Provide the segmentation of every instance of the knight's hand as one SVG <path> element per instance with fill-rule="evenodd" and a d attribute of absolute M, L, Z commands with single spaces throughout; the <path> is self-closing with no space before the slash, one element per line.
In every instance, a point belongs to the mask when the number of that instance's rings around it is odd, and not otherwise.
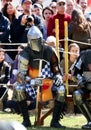
<path fill-rule="evenodd" d="M 30 82 L 31 80 L 32 79 L 28 76 L 26 76 L 25 79 L 26 82 Z"/>
<path fill-rule="evenodd" d="M 57 87 L 62 85 L 63 83 L 62 76 L 59 74 L 58 73 L 55 77 L 55 82 L 54 82 Z"/>
<path fill-rule="evenodd" d="M 36 79 L 31 79 L 31 83 L 29 83 L 33 86 L 38 86 L 36 85 L 41 86 L 42 86 L 42 84 L 43 78 L 34 78 Z"/>
<path fill-rule="evenodd" d="M 82 77 L 82 78 L 78 80 L 78 88 L 81 88 L 86 87 L 86 81 L 84 77 Z"/>
<path fill-rule="evenodd" d="M 40 78 L 36 78 L 36 85 L 42 86 L 43 84 L 42 80 L 43 82 L 43 78 L 39 77 Z"/>
<path fill-rule="evenodd" d="M 25 81 L 25 77 L 23 73 L 19 72 L 17 75 L 17 82 L 21 84 L 24 84 Z"/>

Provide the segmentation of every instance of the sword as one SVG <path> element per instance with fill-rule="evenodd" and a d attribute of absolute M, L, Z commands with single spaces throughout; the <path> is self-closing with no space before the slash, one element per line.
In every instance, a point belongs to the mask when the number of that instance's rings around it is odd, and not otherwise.
<path fill-rule="evenodd" d="M 40 88 L 42 85 L 42 83 L 38 83 L 41 84 L 41 85 L 38 85 L 37 91 L 36 102 L 36 106 L 35 119 L 35 123 L 37 123 L 38 115 L 38 95 L 40 91 Z M 49 63 L 45 60 L 43 59 L 34 59 L 34 61 L 39 61 L 39 72 L 38 76 L 40 79 L 41 75 L 42 66 L 43 62 Z M 43 79 L 42 77 L 41 79 Z M 41 96 L 41 98 L 42 98 L 42 97 Z"/>

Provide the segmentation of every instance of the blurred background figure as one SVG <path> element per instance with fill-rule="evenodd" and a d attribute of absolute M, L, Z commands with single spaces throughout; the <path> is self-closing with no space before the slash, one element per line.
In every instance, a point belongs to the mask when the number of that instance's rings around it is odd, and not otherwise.
<path fill-rule="evenodd" d="M 12 65 L 12 69 L 10 81 L 10 84 L 14 84 L 15 83 L 17 79 L 18 67 L 18 56 L 20 53 L 24 48 L 23 44 L 19 45 L 17 49 L 18 49 L 18 51 L 14 61 Z"/>
<path fill-rule="evenodd" d="M 74 8 L 74 4 L 73 0 L 66 0 L 67 3 L 66 12 L 67 13 L 70 15 L 71 15 L 73 10 L 75 7 Z"/>
<path fill-rule="evenodd" d="M 37 2 L 34 3 L 37 3 L 42 4 L 44 0 L 33 0 Z"/>
<path fill-rule="evenodd" d="M 51 7 L 47 6 L 48 7 L 43 8 L 42 14 L 43 20 L 43 32 L 44 30 L 43 35 L 43 37 L 46 41 L 47 35 L 47 28 L 50 17 L 53 16 L 54 13 Z"/>
<path fill-rule="evenodd" d="M 87 20 L 87 21 L 91 22 L 91 12 L 89 12 L 84 15 Z"/>
<path fill-rule="evenodd" d="M 0 130 L 27 130 L 23 125 L 18 122 L 14 121 L 9 122 L 7 121 L 0 120 Z"/>
<path fill-rule="evenodd" d="M 81 10 L 73 10 L 72 12 L 72 16 L 71 14 L 72 18 L 71 21 L 69 25 L 69 31 L 68 35 L 69 33 L 69 38 L 76 41 L 81 42 L 88 43 L 90 38 L 90 32 L 91 34 L 90 30 L 91 26 L 91 22 L 88 22 L 84 16 L 84 15 Z M 81 51 L 84 50 L 85 50 L 91 47 L 91 46 L 84 44 L 80 44 L 78 43 L 79 46 Z"/>
<path fill-rule="evenodd" d="M 77 0 L 77 2 L 81 7 L 83 14 L 84 14 L 88 5 L 87 4 L 87 0 Z"/>
<path fill-rule="evenodd" d="M 47 37 L 46 41 L 47 45 L 48 45 L 54 48 L 56 47 L 56 37 L 52 36 L 48 36 L 50 37 Z"/>
<path fill-rule="evenodd" d="M 17 4 L 16 9 L 17 13 L 21 15 L 23 13 L 23 9 L 21 5 L 22 4 L 18 5 Z"/>
<path fill-rule="evenodd" d="M 1 9 L 3 9 L 4 5 L 9 2 L 12 2 L 14 0 L 1 0 Z"/>
<path fill-rule="evenodd" d="M 43 2 L 42 2 L 44 9 L 47 5 L 48 7 L 52 1 L 53 0 L 43 0 Z"/>
<path fill-rule="evenodd" d="M 37 3 L 33 4 L 33 5 L 32 9 L 34 14 L 42 18 L 42 10 L 43 8 L 41 4 Z"/>
<path fill-rule="evenodd" d="M 7 2 L 9 3 L 6 3 L 3 7 L 2 11 L 3 15 L 7 17 L 12 25 L 13 20 L 16 18 L 16 10 L 12 2 Z"/>
<path fill-rule="evenodd" d="M 27 43 L 27 33 L 30 27 L 31 27 L 31 23 L 33 22 L 35 26 L 36 25 L 41 31 L 42 33 L 43 31 L 43 27 L 41 18 L 36 15 L 32 14 L 32 0 L 22 0 L 21 3 L 21 5 L 23 9 L 23 14 L 22 14 L 17 18 L 19 19 L 16 19 L 13 23 L 11 31 L 11 41 L 14 43 Z"/>
<path fill-rule="evenodd" d="M 13 4 L 12 2 L 7 2 L 9 3 L 6 3 L 3 7 L 2 11 L 3 15 L 9 19 L 10 25 L 10 33 L 9 37 L 10 43 L 12 43 L 11 38 L 11 31 L 12 25 L 14 21 L 18 16 L 17 12 L 16 14 L 16 9 Z M 11 59 L 14 60 L 16 53 L 16 51 L 13 51 L 13 54 L 12 51 L 8 51 L 8 53 Z M 16 49 L 16 45 L 10 45 L 6 46 L 7 48 L 5 49 Z M 14 32 L 13 31 L 13 33 L 14 33 Z"/>
<path fill-rule="evenodd" d="M 55 15 L 57 12 L 57 8 L 56 7 L 57 3 L 55 2 L 51 2 L 49 6 L 51 7 Z"/>
<path fill-rule="evenodd" d="M 57 3 L 57 7 L 56 5 L 57 9 L 57 13 L 55 14 L 51 17 L 50 18 L 48 22 L 47 31 L 47 36 L 53 35 L 54 37 L 56 33 L 55 28 L 55 19 L 58 19 L 60 24 L 59 25 L 59 37 L 60 41 L 62 39 L 64 39 L 64 21 L 67 21 L 69 25 L 71 18 L 71 16 L 70 15 L 66 13 L 66 2 L 67 4 L 66 0 L 58 0 Z M 64 43 L 65 42 L 61 41 L 59 46 L 63 48 L 64 48 Z"/>
<path fill-rule="evenodd" d="M 10 33 L 10 24 L 9 19 L 4 16 L 0 10 L 0 42 L 3 43 L 9 43 L 10 41 L 9 37 Z M 0 46 L 5 47 L 5 46 L 4 45 L 0 45 Z M 6 49 L 7 48 L 5 48 L 5 49 Z"/>
<path fill-rule="evenodd" d="M 56 37 L 54 36 L 48 36 L 46 40 L 47 45 L 51 46 L 54 50 L 56 53 Z M 63 58 L 63 53 L 64 49 L 62 48 L 60 48 L 59 52 L 60 58 L 60 62 Z"/>
<path fill-rule="evenodd" d="M 5 50 L 2 48 L 0 48 L 0 85 L 1 83 L 0 88 L 0 98 L 3 98 L 1 100 L 3 104 L 2 109 L 3 111 L 5 109 L 7 100 L 8 98 L 7 89 L 7 85 L 5 85 L 9 82 L 10 78 L 10 75 L 11 67 L 5 60 Z M 5 94 L 4 96 L 2 95 Z"/>

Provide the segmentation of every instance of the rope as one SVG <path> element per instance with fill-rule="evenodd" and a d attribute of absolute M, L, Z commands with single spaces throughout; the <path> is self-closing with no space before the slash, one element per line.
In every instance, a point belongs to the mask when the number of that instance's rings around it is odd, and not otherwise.
<path fill-rule="evenodd" d="M 1 84 L 0 82 L 0 87 L 3 86 L 14 86 L 14 84 Z M 68 85 L 70 86 L 68 87 L 72 87 L 73 85 Z M 76 86 L 77 88 L 77 85 L 74 85 L 75 88 Z"/>
<path fill-rule="evenodd" d="M 65 39 L 59 39 L 59 41 L 65 41 Z"/>
<path fill-rule="evenodd" d="M 87 45 L 91 46 L 91 44 L 89 43 L 82 42 L 69 39 L 68 38 L 69 41 L 78 43 L 79 44 Z"/>
<path fill-rule="evenodd" d="M 58 47 L 59 52 L 71 54 L 75 54 L 75 53 L 66 52 L 63 50 L 61 49 L 63 48 Z M 18 49 L 3 49 L 6 51 L 12 51 L 10 52 L 14 51 L 18 51 Z M 20 43 L 19 45 L 21 45 Z M 55 47 L 54 46 L 54 48 L 55 48 Z M 78 54 L 76 54 L 76 55 L 77 55 Z"/>
<path fill-rule="evenodd" d="M 68 39 L 63 38 L 65 39 L 59 39 L 59 41 L 63 41 L 67 40 L 73 42 L 80 43 L 78 44 L 90 45 L 91 47 L 91 44 L 90 43 L 82 42 L 74 40 L 67 38 Z M 0 45 L 19 45 L 24 44 L 22 45 L 27 45 L 27 43 L 0 43 Z"/>
<path fill-rule="evenodd" d="M 21 45 L 27 45 L 27 43 L 0 43 L 0 45 L 17 45 L 15 46 L 19 45 L 23 44 Z"/>
<path fill-rule="evenodd" d="M 0 87 L 3 86 L 11 86 L 15 84 L 4 84 L 0 83 Z"/>
<path fill-rule="evenodd" d="M 60 47 L 59 49 L 59 52 L 65 53 L 78 55 L 77 53 L 67 52 L 66 53 L 63 49 L 62 51 Z"/>
<path fill-rule="evenodd" d="M 18 51 L 18 49 L 3 49 L 6 51 Z"/>
<path fill-rule="evenodd" d="M 63 41 L 67 40 L 73 42 L 80 44 L 87 45 L 91 46 L 91 44 L 90 43 L 82 42 L 74 40 L 67 38 L 68 39 L 63 38 L 65 39 L 61 39 L 58 41 Z"/>
<path fill-rule="evenodd" d="M 70 39 L 66 38 L 68 39 L 63 38 L 65 39 L 61 39 L 58 41 L 63 41 L 67 40 L 73 42 L 80 44 L 87 45 L 91 46 L 91 44 L 89 43 L 77 41 Z M 18 46 L 16 45 L 21 45 L 21 44 L 26 46 L 28 44 L 26 43 L 0 43 L 0 45 L 13 45 L 11 46 L 15 45 Z M 7 50 L 11 51 L 8 49 L 7 49 Z M 46 43 L 46 42 L 45 41 L 45 43 Z M 12 50 L 13 50 L 13 49 L 12 48 Z"/>

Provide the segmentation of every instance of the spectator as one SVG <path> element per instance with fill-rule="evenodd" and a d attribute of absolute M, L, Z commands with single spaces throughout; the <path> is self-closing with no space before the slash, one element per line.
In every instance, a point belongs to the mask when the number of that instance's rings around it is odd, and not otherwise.
<path fill-rule="evenodd" d="M 44 7 L 49 6 L 52 1 L 53 0 L 42 0 L 43 8 L 46 8 Z"/>
<path fill-rule="evenodd" d="M 5 17 L 2 13 L 1 11 L 0 14 L 0 42 L 3 43 L 9 43 L 10 41 L 9 35 L 10 33 L 10 23 L 8 19 L 8 18 Z M 9 44 L 8 46 L 6 45 L 2 45 L 4 44 L 0 45 L 2 47 L 6 49 L 10 48 Z M 8 56 L 7 53 L 9 54 L 9 52 L 8 52 L 7 51 L 6 55 L 7 59 L 11 59 L 12 60 L 9 55 Z M 2 2 L 4 2 L 3 0 Z M 8 63 L 8 60 L 7 61 Z"/>
<path fill-rule="evenodd" d="M 3 84 L 7 84 L 10 78 L 10 72 L 11 68 L 5 60 L 5 50 L 2 48 L 0 48 L 0 71 L 2 71 L 1 74 L 0 81 L 1 85 L 3 82 Z"/>
<path fill-rule="evenodd" d="M 54 13 L 52 9 L 53 8 L 51 8 L 48 6 L 44 8 L 42 12 L 43 20 L 44 31 L 43 35 L 44 33 L 43 37 L 46 41 L 47 35 L 47 30 L 48 22 L 50 18 Z"/>
<path fill-rule="evenodd" d="M 66 13 L 70 15 L 72 14 L 72 12 L 75 7 L 73 0 L 67 0 L 66 3 L 67 1 Z"/>
<path fill-rule="evenodd" d="M 81 7 L 83 13 L 84 15 L 87 7 L 87 0 L 77 0 L 77 2 Z"/>
<path fill-rule="evenodd" d="M 18 114 L 22 113 L 21 112 L 17 101 L 14 99 L 13 94 L 13 86 L 14 84 L 17 80 L 17 76 L 16 76 L 18 72 L 17 73 L 18 69 L 18 56 L 20 52 L 25 48 L 23 47 L 25 46 L 22 45 L 18 46 L 18 51 L 16 57 L 17 58 L 13 61 L 12 65 L 12 69 L 10 79 L 8 85 L 12 92 L 12 96 L 11 99 L 8 99 L 5 105 L 5 109 L 6 108 L 4 111 L 6 112 L 8 107 L 9 108 L 11 109 L 11 112 L 16 112 Z M 9 84 L 10 84 L 10 85 L 9 86 Z M 12 84 L 13 84 L 13 85 L 12 86 Z"/>
<path fill-rule="evenodd" d="M 75 9 L 80 10 L 78 9 L 82 10 L 81 6 L 78 4 L 77 0 L 73 0 Z"/>
<path fill-rule="evenodd" d="M 88 0 L 77 0 L 78 5 L 80 6 L 83 13 L 85 17 L 88 21 L 91 21 L 91 13 L 89 11 L 88 13 L 86 9 L 88 8 Z"/>
<path fill-rule="evenodd" d="M 2 11 L 3 15 L 7 17 L 12 25 L 13 20 L 16 18 L 16 10 L 12 2 L 7 2 L 9 3 L 6 3 L 3 7 Z"/>
<path fill-rule="evenodd" d="M 16 6 L 16 11 L 19 12 L 17 13 L 21 15 L 23 13 L 23 9 L 21 5 L 22 4 Z"/>
<path fill-rule="evenodd" d="M 1 98 L 6 90 L 6 86 L 5 88 L 3 84 L 6 84 L 9 82 L 10 78 L 10 74 L 11 68 L 9 64 L 5 61 L 5 50 L 2 48 L 0 48 L 0 84 L 1 84 L 3 85 L 0 85 L 0 96 Z M 7 96 L 8 96 L 7 93 L 7 91 L 5 95 L 7 95 L 3 97 L 5 98 L 2 99 L 3 105 L 3 111 L 5 109 L 7 100 Z"/>
<path fill-rule="evenodd" d="M 22 44 L 18 46 L 18 51 L 12 66 L 12 72 L 10 80 L 10 84 L 14 84 L 17 80 L 18 66 L 18 56 L 20 53 L 24 48 L 24 46 Z"/>
<path fill-rule="evenodd" d="M 31 23 L 33 20 L 34 18 L 34 24 L 39 27 L 39 28 L 43 33 L 43 27 L 41 19 L 37 16 L 33 14 L 31 14 L 31 10 L 32 2 L 31 0 L 22 0 L 21 4 L 22 4 L 23 11 L 24 11 L 22 15 L 18 16 L 20 17 L 14 21 L 12 25 L 11 32 L 11 39 L 13 43 L 27 43 L 27 33 L 30 27 L 31 27 Z"/>
<path fill-rule="evenodd" d="M 11 2 L 13 1 L 11 0 L 1 0 L 1 3 L 2 9 L 6 3 Z"/>
<path fill-rule="evenodd" d="M 64 0 L 58 0 L 57 3 L 57 11 L 58 9 L 57 14 L 54 15 L 49 19 L 47 29 L 47 36 L 54 35 L 55 37 L 55 19 L 58 19 L 59 21 L 59 39 L 64 39 L 64 21 L 67 21 L 69 23 L 71 19 L 71 16 L 66 13 L 65 14 L 66 8 L 66 1 Z M 60 44 L 60 47 L 64 48 L 64 45 L 62 41 Z"/>
<path fill-rule="evenodd" d="M 41 18 L 42 18 L 42 11 L 43 7 L 40 5 L 42 4 L 36 3 L 34 5 L 33 3 L 32 11 L 33 9 L 33 13 Z"/>
<path fill-rule="evenodd" d="M 9 37 L 10 31 L 10 23 L 8 19 L 8 18 L 5 17 L 2 13 L 1 11 L 0 14 L 0 43 L 1 41 L 2 45 L 0 45 L 6 49 L 10 46 L 5 46 L 4 47 L 3 43 L 7 43 L 7 45 L 8 45 L 8 44 L 10 41 Z"/>
<path fill-rule="evenodd" d="M 47 37 L 46 41 L 47 45 L 48 45 L 54 48 L 56 47 L 56 37 L 52 36 L 48 36 L 50 37 Z"/>
<path fill-rule="evenodd" d="M 51 2 L 49 6 L 51 7 L 55 15 L 57 12 L 57 8 L 56 7 L 57 3 L 55 2 Z"/>
<path fill-rule="evenodd" d="M 69 52 L 68 60 L 69 66 L 68 64 L 69 76 L 68 74 L 69 83 L 73 84 L 72 83 L 72 81 L 71 81 L 73 73 L 72 70 L 75 63 L 80 53 L 80 49 L 78 45 L 79 44 L 73 43 L 72 42 L 69 46 L 68 52 Z M 63 72 L 63 79 L 65 82 L 67 75 L 65 75 L 65 63 L 64 59 L 63 59 L 60 64 L 62 72 Z M 77 83 L 76 82 L 76 84 L 77 84 Z M 72 95 L 72 92 L 71 93 Z"/>
<path fill-rule="evenodd" d="M 36 3 L 38 3 L 42 5 L 43 1 L 44 0 L 36 0 Z"/>
<path fill-rule="evenodd" d="M 10 56 L 6 53 L 5 56 L 5 61 L 11 65 L 12 65 L 14 61 L 12 60 Z"/>
<path fill-rule="evenodd" d="M 69 38 L 71 39 L 79 42 L 80 41 L 81 42 L 88 43 L 88 39 L 90 38 L 90 33 L 91 23 L 89 22 L 88 24 L 88 22 L 84 16 L 81 10 L 76 11 L 78 10 L 73 10 L 72 15 L 72 19 L 69 26 Z M 78 43 L 81 50 L 83 50 L 89 48 L 90 46 L 82 44 L 80 44 Z"/>
<path fill-rule="evenodd" d="M 80 49 L 78 45 L 79 44 L 73 43 L 71 43 L 68 48 L 68 53 L 69 51 L 68 58 L 68 75 L 65 74 L 65 64 L 66 64 L 64 59 L 62 60 L 61 60 L 60 64 L 61 70 L 63 73 L 63 79 L 65 83 L 66 79 L 68 79 L 69 94 L 73 95 L 73 93 L 76 89 L 77 88 L 73 86 L 76 85 L 77 85 L 77 81 L 75 77 L 73 75 L 73 69 L 78 57 L 80 53 Z M 73 102 L 67 102 L 67 106 L 66 111 L 70 113 L 71 113 L 75 112 L 75 114 L 77 110 L 76 107 L 75 107 Z M 72 85 L 70 88 L 69 85 Z"/>
<path fill-rule="evenodd" d="M 51 46 L 51 48 L 52 46 L 55 51 L 56 49 L 56 37 L 54 36 L 48 36 L 46 40 L 47 45 Z M 65 49 L 61 48 L 60 49 L 59 53 L 60 55 L 60 62 L 63 58 L 63 50 Z"/>
<path fill-rule="evenodd" d="M 9 2 L 4 5 L 3 9 L 2 9 L 2 12 L 4 16 L 6 16 L 9 20 L 10 21 L 10 34 L 11 34 L 11 28 L 12 28 L 12 24 L 15 19 L 17 18 L 16 10 L 12 2 Z M 14 60 L 15 59 L 16 51 L 15 51 L 13 53 L 11 51 L 7 53 L 8 53 L 12 60 Z M 11 45 L 8 47 L 8 49 L 16 49 L 16 45 Z M 9 36 L 10 37 L 10 40 L 11 40 L 11 35 Z M 10 42 L 11 42 L 11 41 Z M 12 53 L 12 54 L 11 53 Z"/>
<path fill-rule="evenodd" d="M 91 12 L 90 12 L 88 13 L 87 13 L 84 15 L 87 20 L 87 21 L 91 22 Z"/>

